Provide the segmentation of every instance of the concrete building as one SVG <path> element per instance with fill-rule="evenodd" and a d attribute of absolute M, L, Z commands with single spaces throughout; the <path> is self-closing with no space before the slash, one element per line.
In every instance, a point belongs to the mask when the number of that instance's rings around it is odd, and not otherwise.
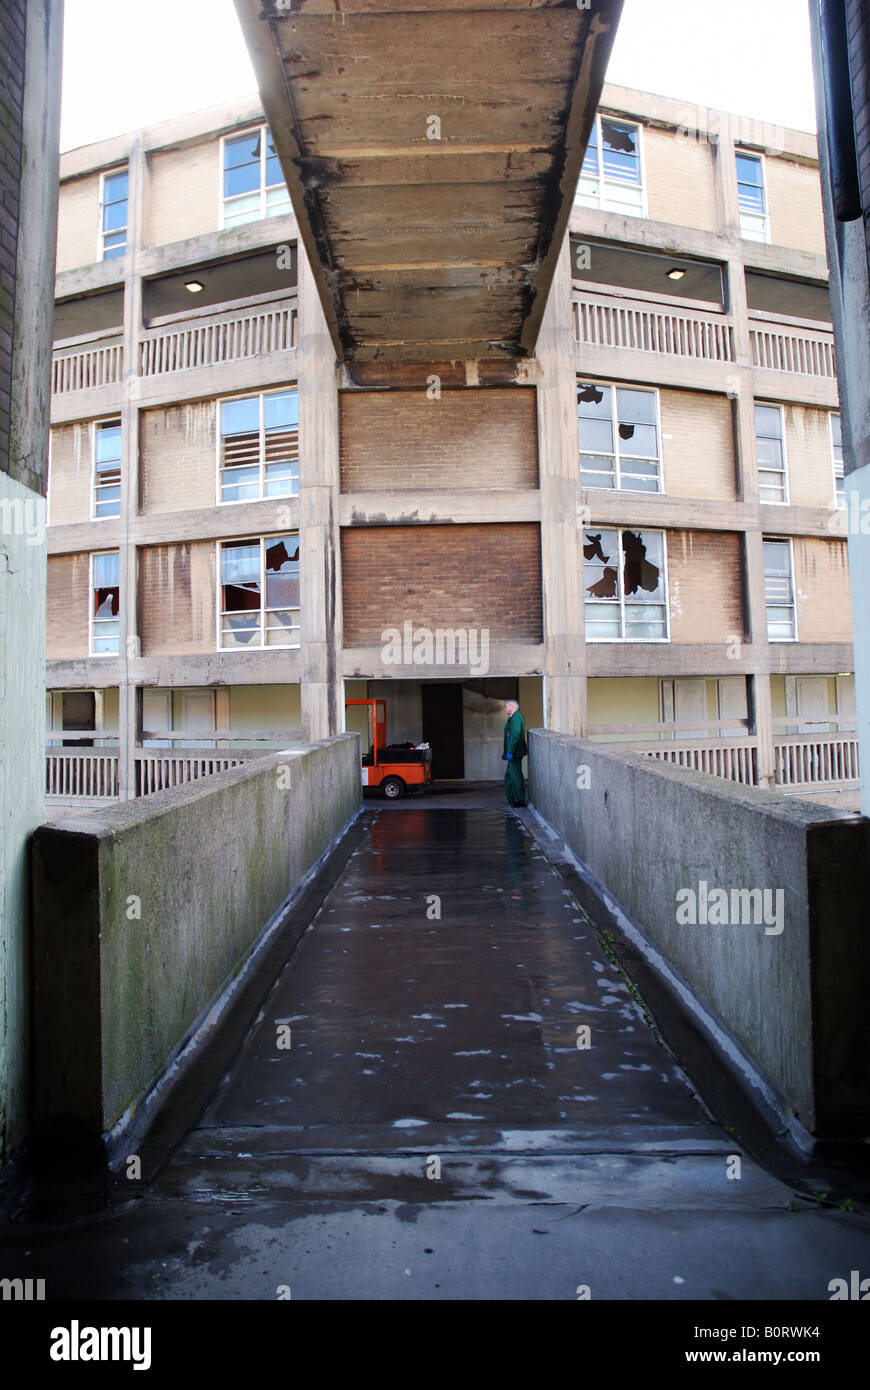
<path fill-rule="evenodd" d="M 505 343 L 492 328 L 496 308 L 509 319 L 520 272 L 512 264 L 469 272 L 448 301 L 435 251 L 424 286 L 402 300 L 395 288 L 437 213 L 435 197 L 418 213 L 330 185 L 333 223 L 318 231 L 308 210 L 298 224 L 283 176 L 294 164 L 281 136 L 276 149 L 258 97 L 64 154 L 61 167 L 49 510 L 47 715 L 50 800 L 129 798 L 210 771 L 260 748 L 360 727 L 345 699 L 385 697 L 390 740 L 431 742 L 435 777 L 499 778 L 504 698 L 518 697 L 530 725 L 620 742 L 746 783 L 820 795 L 857 785 L 852 636 L 838 400 L 815 138 L 605 85 L 582 165 L 568 230 L 551 258 L 549 295 L 537 294 L 540 333 Z M 476 185 L 464 194 L 463 246 L 471 266 L 494 214 Z M 280 93 L 261 59 L 260 86 L 275 131 Z M 377 226 L 388 250 L 389 271 L 373 264 Z M 343 274 L 324 271 L 325 246 Z"/>
<path fill-rule="evenodd" d="M 855 667 L 857 683 L 858 745 L 862 755 L 861 807 L 865 815 L 870 809 L 870 612 L 863 598 L 870 582 L 870 320 L 870 95 L 868 89 L 870 30 L 866 6 L 855 0 L 827 0 L 810 6 L 823 195 L 838 369 L 843 399 L 842 441 L 855 633 Z"/>
<path fill-rule="evenodd" d="M 45 292 L 53 279 L 59 125 L 62 4 L 26 4 L 24 0 L 9 0 L 0 16 L 0 403 L 0 1168 L 23 1145 L 27 1130 L 28 1108 L 30 953 L 28 870 L 28 840 L 44 817 L 43 697 L 45 624 L 45 497 L 51 343 L 51 296 Z"/>

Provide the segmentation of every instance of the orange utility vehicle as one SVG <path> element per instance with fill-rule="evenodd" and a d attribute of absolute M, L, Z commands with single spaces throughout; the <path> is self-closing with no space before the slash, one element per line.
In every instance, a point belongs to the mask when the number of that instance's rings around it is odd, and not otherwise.
<path fill-rule="evenodd" d="M 428 744 L 391 747 L 386 744 L 386 701 L 378 699 L 355 699 L 345 701 L 345 706 L 367 706 L 372 711 L 369 724 L 373 724 L 373 736 L 369 753 L 362 757 L 362 783 L 364 787 L 380 787 L 383 796 L 389 799 L 401 798 L 417 787 L 431 782 L 431 750 Z"/>

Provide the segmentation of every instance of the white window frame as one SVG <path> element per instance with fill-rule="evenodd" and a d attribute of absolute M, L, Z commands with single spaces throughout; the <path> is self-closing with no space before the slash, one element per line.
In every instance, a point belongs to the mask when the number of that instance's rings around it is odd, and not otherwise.
<path fill-rule="evenodd" d="M 735 181 L 737 174 L 736 156 L 742 156 L 756 161 L 760 164 L 762 177 L 761 188 L 763 199 L 763 213 L 755 213 L 740 207 L 739 196 L 739 185 L 737 189 L 738 201 L 737 205 L 739 228 L 741 239 L 753 241 L 759 244 L 770 244 L 771 240 L 770 231 L 770 213 L 768 187 L 768 180 L 764 153 L 737 146 L 734 146 L 735 160 Z M 743 220 L 744 215 L 755 219 L 762 218 L 763 237 L 746 236 Z"/>
<path fill-rule="evenodd" d="M 844 460 L 842 442 L 842 411 L 828 411 L 828 430 L 834 489 L 834 503 L 837 508 L 845 510 L 847 505 L 845 485 Z M 834 418 L 839 420 L 841 433 L 839 446 L 836 445 L 834 437 Z M 835 451 L 838 446 L 840 450 L 839 471 Z M 837 485 L 841 479 L 843 486 L 842 493 Z"/>
<path fill-rule="evenodd" d="M 296 536 L 299 548 L 300 582 L 300 600 L 301 596 L 301 567 L 302 545 L 300 530 L 289 528 L 273 535 L 225 537 L 216 542 L 216 622 L 217 652 L 247 654 L 253 651 L 276 651 L 297 650 L 301 649 L 301 601 L 297 608 L 289 609 L 268 610 L 265 606 L 266 583 L 265 554 L 267 544 L 286 537 Z M 223 609 L 222 591 L 223 587 L 222 566 L 222 554 L 224 545 L 246 544 L 253 545 L 258 543 L 260 548 L 260 562 L 259 577 L 261 602 L 259 612 L 259 641 L 224 647 L 223 642 L 225 613 Z M 268 611 L 294 612 L 299 615 L 299 640 L 294 642 L 268 644 L 264 642 L 264 617 Z"/>
<path fill-rule="evenodd" d="M 616 450 L 614 456 L 614 469 L 616 481 L 612 488 L 589 485 L 583 481 L 583 460 L 586 455 L 579 447 L 579 413 L 577 414 L 578 426 L 578 449 L 580 484 L 583 492 L 589 491 L 610 493 L 621 492 L 631 492 L 646 496 L 661 495 L 665 493 L 663 446 L 659 388 L 625 382 L 611 382 L 593 378 L 577 376 L 575 395 L 575 410 L 579 403 L 576 396 L 582 384 L 611 389 L 611 419 L 613 427 L 612 442 Z M 654 398 L 658 472 L 658 488 L 654 490 L 622 485 L 621 455 L 619 451 L 618 414 L 615 409 L 615 397 L 613 393 L 621 389 L 650 393 Z M 604 451 L 598 451 L 599 456 Z"/>
<path fill-rule="evenodd" d="M 233 229 L 265 219 L 269 216 L 289 216 L 293 211 L 288 188 L 284 179 L 283 185 L 287 193 L 288 208 L 284 212 L 273 214 L 269 213 L 267 198 L 268 189 L 266 183 L 267 141 L 265 137 L 272 135 L 268 123 L 264 122 L 256 126 L 226 132 L 220 139 L 218 223 L 219 229 Z M 253 192 L 224 197 L 225 159 L 225 148 L 228 143 L 257 134 L 259 131 L 261 137 L 260 150 L 260 181 L 259 186 L 260 210 L 257 216 L 252 216 L 243 223 L 226 223 L 227 203 L 231 204 L 245 197 L 252 198 Z"/>
<path fill-rule="evenodd" d="M 261 500 L 299 497 L 299 472 L 300 458 L 298 444 L 298 424 L 297 429 L 297 474 L 295 491 L 284 493 L 266 493 L 265 488 L 266 479 L 265 472 L 265 415 L 264 398 L 270 395 L 286 394 L 290 392 L 296 393 L 298 415 L 298 381 L 285 386 L 259 391 L 249 391 L 219 398 L 216 402 L 215 422 L 216 438 L 216 499 L 219 506 L 236 506 Z M 240 498 L 226 498 L 222 497 L 223 487 L 222 445 L 224 437 L 221 430 L 221 408 L 223 404 L 238 400 L 245 400 L 259 398 L 259 466 L 258 493 L 256 497 Z"/>
<path fill-rule="evenodd" d="M 586 604 L 595 604 L 598 600 L 587 597 L 585 583 L 582 583 L 584 624 L 584 641 L 589 644 L 618 643 L 635 645 L 640 644 L 667 644 L 671 641 L 667 543 L 667 533 L 663 528 L 649 527 L 639 527 L 609 523 L 586 523 L 582 530 L 580 564 L 585 565 L 582 550 L 587 532 L 608 531 L 617 533 L 617 544 L 620 563 L 618 567 L 619 623 L 622 635 L 615 637 L 591 637 L 586 634 Z M 662 582 L 664 593 L 662 603 L 665 613 L 665 637 L 625 637 L 625 612 L 626 602 L 623 584 L 622 549 L 622 534 L 626 531 L 633 531 L 642 536 L 654 534 L 662 537 Z M 601 601 L 603 607 L 606 601 Z"/>
<path fill-rule="evenodd" d="M 118 548 L 90 552 L 89 561 L 89 579 L 88 602 L 89 628 L 89 658 L 93 659 L 110 658 L 117 658 L 120 654 L 121 626 L 121 581 L 120 552 Z M 119 611 L 117 619 L 96 619 L 94 612 L 94 595 L 96 587 L 94 581 L 94 561 L 97 556 L 114 554 L 118 556 L 118 567 Z M 109 621 L 118 623 L 118 650 L 114 652 L 97 652 L 94 648 L 95 624 Z"/>
<path fill-rule="evenodd" d="M 97 509 L 97 503 L 100 485 L 98 481 L 97 460 L 97 443 L 100 427 L 117 423 L 122 431 L 122 450 L 123 448 L 123 435 L 122 416 L 113 416 L 92 421 L 90 431 L 90 442 L 92 466 L 91 501 L 91 521 L 106 521 L 119 520 L 121 513 L 121 498 L 118 499 L 118 515 L 100 514 Z M 118 462 L 119 477 L 118 484 L 120 488 L 123 466 L 123 454 Z"/>
<path fill-rule="evenodd" d="M 789 469 L 784 406 L 779 403 L 758 399 L 753 402 L 753 415 L 754 443 L 756 459 L 756 479 L 759 490 L 759 503 L 763 506 L 785 506 L 790 504 Z M 777 471 L 769 468 L 762 469 L 759 463 L 757 446 L 758 438 L 754 413 L 756 406 L 778 411 L 780 422 L 780 439 L 782 458 L 783 497 L 778 501 L 763 500 L 760 496 L 762 472 L 771 473 Z"/>
<path fill-rule="evenodd" d="M 101 262 L 108 260 L 122 260 L 129 248 L 129 163 L 124 163 L 114 168 L 101 171 L 100 182 L 98 246 L 97 260 Z M 108 234 L 104 228 L 105 184 L 107 179 L 126 172 L 128 177 L 127 212 L 127 220 L 123 228 L 113 228 Z M 105 257 L 105 239 L 107 235 L 117 235 L 122 229 L 125 233 L 124 250 L 122 254 L 117 256 Z"/>
<path fill-rule="evenodd" d="M 771 605 L 767 597 L 767 572 L 764 568 L 765 591 L 765 610 L 767 637 L 768 642 L 795 642 L 799 640 L 798 632 L 797 593 L 796 589 L 793 538 L 774 535 L 762 535 L 762 555 L 764 555 L 764 542 L 774 542 L 778 544 L 784 544 L 788 546 L 790 572 L 789 579 L 791 595 L 791 607 L 793 618 L 793 635 L 789 637 L 771 637 L 769 629 L 768 610 L 771 606 L 782 607 L 787 605 Z"/>
<path fill-rule="evenodd" d="M 648 218 L 648 211 L 646 173 L 643 127 L 642 123 L 598 111 L 595 118 L 595 126 L 597 135 L 598 169 L 596 180 L 599 186 L 597 210 L 620 215 Z M 601 123 L 602 117 L 610 123 L 628 127 L 636 132 L 639 173 L 640 178 L 641 210 L 630 210 L 624 207 L 616 208 L 603 206 L 607 199 L 607 187 L 620 185 L 619 181 L 605 176 L 603 170 L 603 149 L 601 133 Z M 583 176 L 582 167 L 575 192 L 574 207 L 586 209 L 588 205 L 580 201 L 580 192 Z M 638 187 L 624 183 L 620 186 Z"/>

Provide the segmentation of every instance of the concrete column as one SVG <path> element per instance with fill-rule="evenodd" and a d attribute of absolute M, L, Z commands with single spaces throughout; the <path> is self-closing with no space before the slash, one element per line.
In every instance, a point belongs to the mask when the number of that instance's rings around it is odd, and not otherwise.
<path fill-rule="evenodd" d="M 300 243 L 299 251 L 298 324 L 298 371 L 300 467 L 300 581 L 302 673 L 301 690 L 302 732 L 307 741 L 321 739 L 339 733 L 342 727 L 340 661 L 342 641 L 340 574 L 340 537 L 338 521 L 339 467 L 339 425 L 336 358 L 307 257 Z"/>
<path fill-rule="evenodd" d="M 2 169 L 0 187 L 5 219 L 0 257 L 0 601 L 0 1083 L 0 1168 L 23 1145 L 29 1127 L 31 962 L 29 846 L 32 833 L 45 819 L 45 697 L 46 485 L 53 318 L 53 302 L 62 44 L 62 6 L 4 0 L 0 55 L 4 75 L 0 97 Z"/>
<path fill-rule="evenodd" d="M 585 517 L 581 505 L 576 394 L 575 351 L 572 314 L 570 248 L 566 236 L 555 274 L 536 347 L 540 489 L 546 727 L 563 733 L 581 736 L 585 731 L 587 699 L 582 578 L 582 545 Z"/>
<path fill-rule="evenodd" d="M 129 158 L 128 209 L 128 243 L 125 261 L 123 347 L 124 355 L 124 393 L 121 413 L 122 429 L 121 461 L 121 505 L 122 537 L 119 556 L 121 594 L 120 659 L 122 674 L 119 690 L 119 787 L 121 799 L 133 799 L 136 794 L 135 750 L 138 739 L 137 672 L 142 654 L 138 620 L 138 554 L 132 532 L 138 507 L 139 479 L 139 410 L 137 402 L 139 378 L 139 347 L 143 317 L 143 285 L 139 270 L 140 251 L 143 239 L 148 170 L 145 152 L 138 140 Z"/>

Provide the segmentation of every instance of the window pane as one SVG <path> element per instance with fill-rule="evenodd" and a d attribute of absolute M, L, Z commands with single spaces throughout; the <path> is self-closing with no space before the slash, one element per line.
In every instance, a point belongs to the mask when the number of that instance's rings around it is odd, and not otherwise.
<path fill-rule="evenodd" d="M 272 393 L 264 397 L 265 415 L 265 427 L 267 431 L 282 428 L 290 425 L 298 426 L 298 396 L 296 390 L 286 392 Z"/>
<path fill-rule="evenodd" d="M 832 440 L 835 448 L 842 448 L 842 433 L 841 416 L 838 414 L 831 414 L 831 420 Z"/>
<path fill-rule="evenodd" d="M 104 184 L 104 203 L 116 202 L 126 200 L 128 196 L 128 171 L 123 170 L 105 177 Z"/>
<path fill-rule="evenodd" d="M 257 396 L 247 398 L 221 402 L 221 432 L 223 436 L 252 432 L 259 434 L 259 400 Z"/>
<path fill-rule="evenodd" d="M 604 451 L 611 453 L 613 449 L 611 421 L 607 420 L 586 420 L 581 417 L 579 423 L 579 439 L 581 451 L 597 453 Z"/>
<path fill-rule="evenodd" d="M 110 552 L 93 555 L 93 567 L 92 571 L 94 588 L 107 588 L 119 585 L 119 552 Z"/>
<path fill-rule="evenodd" d="M 221 549 L 222 581 L 225 583 L 260 582 L 260 545 L 256 542 L 226 543 Z"/>
<path fill-rule="evenodd" d="M 639 157 L 637 151 L 637 132 L 635 128 L 602 119 L 601 126 L 603 169 L 605 177 L 613 178 L 632 183 L 639 183 Z"/>
<path fill-rule="evenodd" d="M 261 133 L 257 131 L 225 142 L 224 148 L 224 196 L 229 197 L 259 189 L 261 184 L 261 165 L 260 161 Z"/>
<path fill-rule="evenodd" d="M 620 388 L 617 392 L 617 410 L 620 423 L 655 425 L 655 398 L 652 392 L 642 391 Z"/>
<path fill-rule="evenodd" d="M 631 595 L 635 601 L 662 602 L 664 598 L 662 567 L 662 536 L 656 533 L 642 533 L 625 530 L 622 535 L 624 589 L 626 596 Z"/>
<path fill-rule="evenodd" d="M 618 560 L 617 535 L 615 531 L 602 530 L 597 532 L 586 532 L 584 539 L 584 586 L 589 599 L 604 602 L 613 601 L 618 602 Z"/>
<path fill-rule="evenodd" d="M 98 464 L 111 461 L 117 462 L 121 455 L 121 423 L 120 421 L 98 425 L 96 431 L 96 457 Z"/>

